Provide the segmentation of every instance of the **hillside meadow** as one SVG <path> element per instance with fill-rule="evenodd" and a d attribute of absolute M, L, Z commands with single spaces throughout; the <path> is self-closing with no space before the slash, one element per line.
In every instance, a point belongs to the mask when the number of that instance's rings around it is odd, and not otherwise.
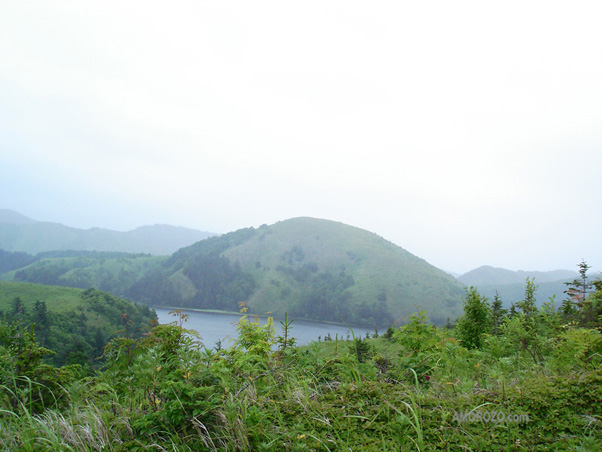
<path fill-rule="evenodd" d="M 50 285 L 58 285 L 83 289 L 94 287 L 101 290 L 110 292 L 117 296 L 128 297 L 131 287 L 140 281 L 144 276 L 160 266 L 168 258 L 164 256 L 151 256 L 147 254 L 138 254 L 111 252 L 92 252 L 71 251 L 67 252 L 56 252 L 42 253 L 35 256 L 33 262 L 7 272 L 0 276 L 0 280 L 29 282 Z"/>
<path fill-rule="evenodd" d="M 459 315 L 462 287 L 454 278 L 401 248 L 368 231 L 331 221 L 308 218 L 296 218 L 257 228 L 248 228 L 204 240 L 180 250 L 147 272 L 125 293 L 129 298 L 156 306 L 179 306 L 185 308 L 237 311 L 239 302 L 246 301 L 249 312 L 261 315 L 268 313 L 281 317 L 286 313 L 299 318 L 361 325 L 369 328 L 386 327 L 395 322 L 401 322 L 418 309 L 425 309 L 433 322 L 440 324 Z"/>

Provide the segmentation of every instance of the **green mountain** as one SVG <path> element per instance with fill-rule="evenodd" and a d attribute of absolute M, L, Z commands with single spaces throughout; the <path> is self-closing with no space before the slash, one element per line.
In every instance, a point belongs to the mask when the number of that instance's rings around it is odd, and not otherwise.
<path fill-rule="evenodd" d="M 2 274 L 19 268 L 24 267 L 36 261 L 36 257 L 23 252 L 10 252 L 0 249 L 0 279 Z"/>
<path fill-rule="evenodd" d="M 33 327 L 37 338 L 43 346 L 57 352 L 50 360 L 56 365 L 79 364 L 95 367 L 101 363 L 97 360 L 103 355 L 103 348 L 110 339 L 116 336 L 141 337 L 157 321 L 156 313 L 147 306 L 118 298 L 111 294 L 93 289 L 86 290 L 37 284 L 13 282 L 0 282 L 0 316 L 9 322 L 18 322 L 19 329 L 29 331 Z"/>
<path fill-rule="evenodd" d="M 267 226 L 244 229 L 202 241 L 180 250 L 131 288 L 129 297 L 154 305 L 239 310 L 239 302 L 244 301 L 250 312 L 261 314 L 269 312 L 281 317 L 286 312 L 294 317 L 373 326 L 385 326 L 409 316 L 414 311 L 424 309 L 435 323 L 444 323 L 447 317 L 455 317 L 461 313 L 462 288 L 453 277 L 373 233 L 337 222 L 308 218 L 295 218 Z"/>
<path fill-rule="evenodd" d="M 135 253 L 149 253 L 155 255 L 169 255 L 178 249 L 214 235 L 211 233 L 180 227 L 165 225 L 142 226 L 131 231 L 122 232 L 99 228 L 93 228 L 85 230 L 65 226 L 61 224 L 48 222 L 38 222 L 13 211 L 5 209 L 0 209 L 0 249 L 14 252 L 18 251 L 34 254 L 46 251 L 63 250 L 116 251 Z"/>
<path fill-rule="evenodd" d="M 23 253 L 12 253 L 0 250 L 0 280 L 27 282 L 51 285 L 74 287 L 84 289 L 91 287 L 110 292 L 118 296 L 128 296 L 129 289 L 153 269 L 169 258 L 166 256 L 152 256 L 148 254 L 138 254 L 115 252 L 70 251 L 56 251 L 40 253 L 34 256 Z"/>

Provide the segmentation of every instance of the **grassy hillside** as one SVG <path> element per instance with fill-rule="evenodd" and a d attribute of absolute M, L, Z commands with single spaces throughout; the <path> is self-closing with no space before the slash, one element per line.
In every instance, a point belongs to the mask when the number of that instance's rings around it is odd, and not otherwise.
<path fill-rule="evenodd" d="M 36 301 L 45 301 L 50 309 L 55 312 L 62 313 L 73 311 L 81 305 L 81 294 L 82 290 L 73 288 L 14 282 L 0 282 L 0 312 L 7 313 L 11 310 L 14 298 L 20 297 L 23 301 L 26 310 L 32 310 Z"/>
<path fill-rule="evenodd" d="M 125 335 L 131 337 L 138 337 L 149 328 L 156 319 L 156 314 L 146 306 L 118 298 L 110 294 L 92 289 L 83 290 L 79 289 L 18 282 L 0 282 L 0 317 L 9 323 L 18 321 L 18 328 L 22 331 L 30 331 L 33 324 L 36 336 L 42 345 L 56 352 L 50 359 L 56 365 L 77 364 L 93 367 L 98 366 L 104 347 L 109 340 L 117 335 Z"/>
<path fill-rule="evenodd" d="M 243 270 L 252 274 L 257 284 L 257 289 L 249 300 L 249 305 L 259 312 L 270 311 L 280 314 L 292 308 L 294 313 L 303 314 L 317 310 L 321 318 L 326 312 L 320 313 L 320 304 L 330 301 L 321 297 L 319 288 L 326 287 L 341 297 L 340 301 L 354 308 L 361 319 L 387 320 L 384 313 L 389 313 L 390 319 L 397 320 L 408 316 L 419 307 L 429 312 L 433 321 L 443 323 L 446 318 L 459 314 L 458 305 L 462 292 L 452 277 L 401 248 L 370 232 L 340 223 L 310 218 L 291 219 L 259 230 L 257 234 L 244 243 L 229 249 L 222 254 L 233 262 L 239 262 Z"/>
<path fill-rule="evenodd" d="M 139 254 L 99 252 L 71 252 L 55 252 L 41 253 L 31 258 L 36 260 L 32 263 L 1 275 L 0 280 L 29 282 L 52 285 L 75 287 L 84 289 L 91 287 L 110 292 L 118 296 L 127 296 L 130 288 L 154 268 L 158 266 L 168 258 L 164 256 L 154 256 Z M 4 253 L 12 256 L 21 257 L 21 253 Z"/>
<path fill-rule="evenodd" d="M 131 293 L 132 297 L 152 304 L 236 310 L 240 301 L 246 301 L 251 312 L 282 315 L 286 312 L 296 317 L 354 323 L 369 326 L 383 326 L 402 319 L 419 309 L 426 309 L 434 322 L 443 323 L 447 317 L 454 317 L 460 313 L 461 288 L 454 278 L 399 247 L 370 232 L 336 222 L 307 218 L 296 218 L 256 229 L 250 228 L 208 239 L 177 252 L 156 271 L 140 282 Z"/>
<path fill-rule="evenodd" d="M 117 251 L 133 253 L 148 253 L 156 255 L 168 255 L 181 248 L 214 235 L 211 233 L 180 227 L 165 225 L 144 226 L 127 232 L 122 232 L 98 228 L 94 228 L 86 230 L 68 227 L 61 224 L 48 222 L 37 222 L 12 211 L 5 211 L 4 215 L 0 216 L 0 249 L 8 251 L 20 251 L 34 254 L 45 251 L 60 250 Z"/>

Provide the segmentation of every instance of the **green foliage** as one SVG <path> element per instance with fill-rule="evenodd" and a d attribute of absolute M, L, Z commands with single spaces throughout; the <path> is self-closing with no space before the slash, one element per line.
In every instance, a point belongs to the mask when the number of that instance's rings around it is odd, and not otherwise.
<path fill-rule="evenodd" d="M 247 300 L 255 288 L 255 281 L 249 272 L 244 271 L 238 263 L 234 263 L 220 254 L 227 248 L 243 242 L 256 233 L 252 227 L 216 237 L 212 237 L 180 250 L 175 253 L 158 268 L 154 268 L 128 289 L 127 294 L 134 299 L 153 305 L 176 305 L 180 307 L 209 308 L 230 311 L 236 311 L 239 302 Z"/>
<path fill-rule="evenodd" d="M 422 312 L 412 314 L 408 323 L 403 326 L 395 333 L 398 341 L 406 348 L 413 353 L 428 351 L 432 349 L 436 341 L 435 334 L 436 329 L 434 325 L 430 324 L 427 319 L 425 311 L 420 311 Z"/>
<path fill-rule="evenodd" d="M 349 346 L 349 350 L 356 358 L 359 363 L 365 362 L 372 357 L 372 350 L 369 344 L 367 339 L 356 338 L 354 337 L 352 342 Z"/>
<path fill-rule="evenodd" d="M 553 354 L 552 365 L 564 371 L 578 369 L 585 369 L 594 370 L 599 367 L 602 362 L 602 335 L 599 330 L 582 328 L 576 329 L 569 328 L 561 333 L 554 347 Z"/>
<path fill-rule="evenodd" d="M 509 312 L 505 309 L 503 307 L 502 301 L 498 293 L 496 292 L 492 301 L 490 309 L 491 315 L 492 334 L 498 335 L 500 331 L 500 327 L 505 317 Z"/>
<path fill-rule="evenodd" d="M 6 388 L 0 397 L 1 446 L 6 450 L 79 450 L 136 451 L 164 449 L 183 451 L 210 450 L 215 451 L 348 450 L 464 450 L 468 444 L 472 450 L 507 451 L 598 450 L 602 442 L 602 373 L 595 359 L 600 348 L 600 332 L 567 325 L 557 339 L 553 354 L 544 356 L 545 371 L 524 359 L 515 360 L 516 348 L 499 346 L 507 338 L 505 330 L 525 316 L 521 313 L 503 322 L 499 336 L 489 336 L 481 350 L 464 348 L 453 336 L 454 330 L 438 328 L 428 322 L 424 313 L 415 313 L 403 327 L 391 329 L 392 341 L 381 337 L 370 339 L 334 340 L 299 348 L 289 344 L 284 350 L 275 337 L 272 322 L 262 324 L 244 310 L 239 322 L 240 335 L 228 349 L 206 350 L 193 332 L 184 328 L 186 316 L 175 310 L 173 323 L 156 326 L 146 337 L 115 337 L 106 348 L 106 367 L 92 378 L 53 376 L 49 381 L 61 381 L 61 387 L 49 385 L 44 400 L 24 386 L 15 398 Z M 460 421 L 463 414 L 501 413 L 507 417 L 521 416 L 521 422 Z M 2 359 L 14 359 L 16 348 L 0 348 Z M 33 360 L 28 369 L 39 369 L 40 361 Z M 6 329 L 3 338 L 16 336 Z M 30 341 L 29 351 L 39 347 Z"/>
<path fill-rule="evenodd" d="M 480 347 L 466 347 L 460 321 L 457 328 L 438 328 L 428 321 L 425 312 L 415 313 L 402 328 L 393 327 L 379 338 L 328 341 L 297 348 L 289 340 L 290 331 L 276 339 L 272 321 L 263 324 L 243 307 L 238 327 L 240 334 L 228 348 L 205 349 L 194 332 L 184 329 L 186 316 L 175 310 L 173 323 L 157 326 L 141 337 L 134 337 L 134 328 L 124 323 L 122 332 L 105 347 L 105 367 L 90 376 L 82 376 L 79 365 L 58 369 L 43 362 L 47 350 L 37 343 L 33 329 L 22 329 L 20 321 L 0 323 L 0 447 L 4 450 L 72 450 L 141 451 L 145 450 L 210 451 L 391 450 L 475 450 L 500 451 L 599 450 L 602 446 L 602 338 L 598 328 L 583 328 L 576 322 L 564 323 L 552 300 L 539 308 L 520 307 L 520 311 L 503 319 L 497 335 L 489 335 L 491 324 L 482 333 Z M 466 306 L 473 320 L 490 307 L 473 288 L 467 290 Z M 21 315 L 20 302 L 13 300 L 11 313 Z M 527 282 L 525 301 L 535 291 Z M 101 300 L 103 296 L 92 291 L 87 296 Z M 587 297 L 598 298 L 601 287 Z M 25 315 L 32 311 L 25 299 Z M 41 303 L 35 309 L 43 317 Z M 291 319 L 284 319 L 290 330 Z"/>
<path fill-rule="evenodd" d="M 54 354 L 54 352 L 39 345 L 37 341 L 32 327 L 24 330 L 19 321 L 10 324 L 0 318 L 0 399 L 2 403 L 13 409 L 17 409 L 21 406 L 26 406 L 29 412 L 39 412 L 48 407 L 55 407 L 64 404 L 64 393 L 61 388 L 81 376 L 81 366 L 69 366 L 58 368 L 45 363 L 43 357 Z"/>
<path fill-rule="evenodd" d="M 7 272 L 24 267 L 36 261 L 35 257 L 23 252 L 10 252 L 0 249 L 0 275 Z"/>
<path fill-rule="evenodd" d="M 575 322 L 584 327 L 594 328 L 602 326 L 602 282 L 598 279 L 591 281 L 587 273 L 590 267 L 584 260 L 578 265 L 580 278 L 567 283 L 566 297 L 562 304 L 561 311 L 566 322 Z"/>
<path fill-rule="evenodd" d="M 550 298 L 555 296 L 560 300 L 566 288 L 565 281 L 574 278 L 575 272 L 567 270 L 559 270 L 543 272 L 531 271 L 514 271 L 486 266 L 482 266 L 459 277 L 459 281 L 468 286 L 474 286 L 478 288 L 480 294 L 494 300 L 496 295 L 506 302 L 505 308 L 520 300 L 524 297 L 526 278 L 537 280 L 538 286 L 535 295 L 536 305 L 539 306 Z"/>
<path fill-rule="evenodd" d="M 109 291 L 118 296 L 127 296 L 132 287 L 147 274 L 158 268 L 161 263 L 165 261 L 166 257 L 154 257 L 147 254 L 134 254 L 110 252 L 67 251 L 69 252 L 54 252 L 38 253 L 31 264 L 20 268 L 16 271 L 3 275 L 3 279 L 11 279 L 16 281 L 81 288 L 95 287 L 100 290 Z"/>
<path fill-rule="evenodd" d="M 238 337 L 235 343 L 235 350 L 246 353 L 249 356 L 256 356 L 263 359 L 268 358 L 272 352 L 272 347 L 276 344 L 275 331 L 273 324 L 273 318 L 269 317 L 263 326 L 256 315 L 251 318 L 247 315 L 247 308 L 243 306 L 242 311 L 244 315 L 240 318 L 237 327 Z"/>
<path fill-rule="evenodd" d="M 566 301 L 574 306 L 576 310 L 581 310 L 586 299 L 593 286 L 589 279 L 588 272 L 591 267 L 583 260 L 578 264 L 579 270 L 579 279 L 576 279 L 570 282 L 566 282 L 567 289 L 564 291 L 567 296 Z"/>
<path fill-rule="evenodd" d="M 285 351 L 289 347 L 294 347 L 296 343 L 296 339 L 291 336 L 292 324 L 294 320 L 288 318 L 288 313 L 285 313 L 284 320 L 280 322 L 282 329 L 282 334 L 276 338 L 276 342 L 278 343 L 280 350 Z"/>
<path fill-rule="evenodd" d="M 469 349 L 480 348 L 483 346 L 485 334 L 490 331 L 491 319 L 491 312 L 486 298 L 479 295 L 475 287 L 466 288 L 466 295 L 464 301 L 464 315 L 457 321 L 457 333 L 462 345 Z"/>
<path fill-rule="evenodd" d="M 320 319 L 328 321 L 343 322 L 348 321 L 359 325 L 360 313 L 354 315 L 349 305 L 351 294 L 348 289 L 355 283 L 351 276 L 342 271 L 337 274 L 329 272 L 322 272 L 318 273 L 317 270 L 313 272 L 309 272 L 301 279 L 296 278 L 298 282 L 308 283 L 310 290 L 303 296 L 298 304 L 292 309 L 292 314 L 301 317 Z"/>
<path fill-rule="evenodd" d="M 147 306 L 133 303 L 94 289 L 79 290 L 21 283 L 0 283 L 0 306 L 4 307 L 7 323 L 18 322 L 22 329 L 34 329 L 37 339 L 43 347 L 51 349 L 55 352 L 47 355 L 45 361 L 56 365 L 79 364 L 86 369 L 100 366 L 104 346 L 109 339 L 116 336 L 139 337 L 150 329 L 152 322 L 156 322 L 156 315 Z M 11 302 L 6 298 L 13 296 Z"/>
<path fill-rule="evenodd" d="M 537 287 L 533 279 L 526 278 L 526 282 L 524 298 L 516 303 L 516 307 L 520 309 L 520 310 L 529 321 L 533 319 L 537 309 L 535 302 L 535 294 Z"/>

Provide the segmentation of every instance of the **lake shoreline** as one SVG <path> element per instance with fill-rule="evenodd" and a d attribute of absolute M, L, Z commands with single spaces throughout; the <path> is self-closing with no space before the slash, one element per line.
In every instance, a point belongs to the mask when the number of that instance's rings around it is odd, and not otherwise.
<path fill-rule="evenodd" d="M 184 328 L 198 331 L 202 343 L 206 346 L 213 344 L 221 344 L 236 339 L 239 335 L 238 327 L 241 314 L 229 312 L 215 312 L 215 310 L 190 309 L 180 309 L 186 316 Z M 315 340 L 319 342 L 322 338 L 326 340 L 338 338 L 342 340 L 353 338 L 355 330 L 355 337 L 364 336 L 362 329 L 354 329 L 346 326 L 308 320 L 294 319 L 289 330 L 289 337 L 297 339 L 297 345 L 307 345 Z M 175 309 L 168 307 L 155 307 L 159 322 L 164 325 L 178 323 L 178 319 L 168 314 Z M 283 322 L 274 321 L 273 324 L 275 337 L 283 334 Z M 266 317 L 256 319 L 260 324 L 265 325 Z"/>
<path fill-rule="evenodd" d="M 278 321 L 285 321 L 284 317 L 281 317 L 273 315 L 265 315 L 250 313 L 245 313 L 230 311 L 211 309 L 188 308 L 165 306 L 149 306 L 153 309 L 162 309 L 174 311 L 188 311 L 201 313 L 229 315 L 241 317 L 246 315 L 252 317 L 257 317 L 265 320 L 270 317 Z M 288 319 L 293 321 L 314 322 L 336 326 L 346 327 L 353 330 L 363 330 L 367 327 L 354 326 L 343 323 L 330 321 L 310 319 L 309 318 L 297 317 L 291 318 L 289 315 Z"/>

